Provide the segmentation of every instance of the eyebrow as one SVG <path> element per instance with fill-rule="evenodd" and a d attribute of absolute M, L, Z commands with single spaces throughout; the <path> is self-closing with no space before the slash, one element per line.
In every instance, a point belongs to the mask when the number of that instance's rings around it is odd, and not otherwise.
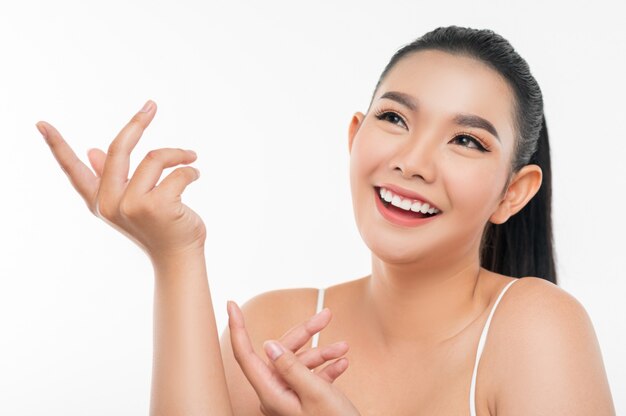
<path fill-rule="evenodd" d="M 483 129 L 495 136 L 498 141 L 501 141 L 497 131 L 491 122 L 479 116 L 466 113 L 455 114 L 453 120 L 456 125 Z M 417 99 L 408 94 L 396 91 L 387 91 L 378 99 L 389 99 L 395 101 L 413 111 L 417 111 L 418 107 Z"/>
<path fill-rule="evenodd" d="M 416 111 L 418 106 L 416 100 L 410 95 L 405 93 L 394 91 L 387 91 L 378 99 L 384 99 L 384 98 L 392 100 L 397 102 L 403 105 L 413 111 Z"/>

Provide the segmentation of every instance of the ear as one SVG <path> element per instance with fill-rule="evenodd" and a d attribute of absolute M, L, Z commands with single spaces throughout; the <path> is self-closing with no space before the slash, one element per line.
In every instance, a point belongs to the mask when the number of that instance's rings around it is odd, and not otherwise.
<path fill-rule="evenodd" d="M 508 186 L 507 192 L 490 218 L 490 222 L 497 224 L 501 224 L 505 222 L 512 216 L 518 212 L 531 200 L 538 191 L 542 182 L 542 172 L 539 165 L 525 165 L 520 171 L 515 174 Z"/>
<path fill-rule="evenodd" d="M 349 130 L 349 153 L 351 153 L 351 150 L 354 139 L 361 125 L 364 118 L 364 114 L 360 112 L 356 112 L 353 116 L 350 123 Z"/>

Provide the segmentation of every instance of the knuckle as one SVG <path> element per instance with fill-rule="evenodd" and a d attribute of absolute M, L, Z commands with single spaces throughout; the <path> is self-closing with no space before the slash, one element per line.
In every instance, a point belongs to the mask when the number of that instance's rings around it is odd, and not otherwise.
<path fill-rule="evenodd" d="M 99 217 L 101 216 L 97 202 L 92 204 L 88 201 L 85 201 L 88 208 L 91 213 L 97 217 Z"/>
<path fill-rule="evenodd" d="M 242 356 L 241 351 L 237 348 L 232 348 L 233 352 L 233 355 L 235 359 L 238 363 L 241 363 L 242 361 Z"/>
<path fill-rule="evenodd" d="M 293 373 L 295 369 L 295 365 L 296 363 L 295 359 L 289 359 L 285 357 L 282 362 L 280 366 L 280 370 L 282 374 L 288 375 Z"/>
<path fill-rule="evenodd" d="M 117 217 L 118 212 L 116 208 L 111 204 L 101 198 L 98 198 L 96 209 L 102 218 L 112 221 Z"/>
<path fill-rule="evenodd" d="M 107 156 L 113 156 L 117 155 L 121 153 L 123 149 L 121 144 L 118 140 L 114 140 L 108 147 Z"/>
<path fill-rule="evenodd" d="M 126 218 L 135 218 L 146 214 L 146 210 L 145 205 L 137 203 L 133 198 L 127 197 L 123 197 L 120 202 L 119 209 L 121 215 Z"/>
<path fill-rule="evenodd" d="M 266 416 L 270 416 L 275 415 L 284 414 L 284 412 L 280 412 L 279 407 L 270 401 L 267 400 L 263 398 L 260 398 L 260 404 L 259 409 L 262 414 Z"/>
<path fill-rule="evenodd" d="M 179 168 L 177 169 L 173 172 L 172 173 L 176 179 L 190 180 L 193 179 L 194 175 L 192 168 L 184 167 L 186 168 Z"/>
<path fill-rule="evenodd" d="M 151 161 L 160 161 L 161 157 L 162 151 L 158 149 L 153 149 L 155 150 L 151 150 L 146 154 L 145 159 Z"/>
<path fill-rule="evenodd" d="M 138 129 L 142 130 L 144 126 L 144 119 L 145 113 L 136 113 L 131 119 L 127 125 L 128 128 L 133 129 Z"/>
<path fill-rule="evenodd" d="M 259 408 L 260 411 L 263 415 L 268 416 L 272 414 L 271 412 L 272 412 L 271 406 L 265 403 L 261 402 Z"/>

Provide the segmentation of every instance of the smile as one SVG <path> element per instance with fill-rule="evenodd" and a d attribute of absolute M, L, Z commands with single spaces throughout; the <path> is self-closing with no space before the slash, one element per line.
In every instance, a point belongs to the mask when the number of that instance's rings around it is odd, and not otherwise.
<path fill-rule="evenodd" d="M 385 219 L 396 225 L 412 227 L 423 224 L 437 218 L 441 211 L 437 208 L 419 200 L 403 197 L 383 187 L 374 187 L 376 203 L 378 210 Z"/>

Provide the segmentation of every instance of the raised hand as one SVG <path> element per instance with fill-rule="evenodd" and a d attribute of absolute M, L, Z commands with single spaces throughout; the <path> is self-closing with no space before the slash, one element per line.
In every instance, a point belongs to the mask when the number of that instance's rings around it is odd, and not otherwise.
<path fill-rule="evenodd" d="M 327 416 L 339 415 L 343 416 L 360 415 L 353 404 L 332 384 L 348 367 L 348 361 L 346 357 L 341 358 L 348 350 L 347 343 L 341 342 L 322 347 L 318 347 L 298 352 L 310 339 L 313 335 L 327 326 L 331 318 L 330 310 L 325 309 L 308 320 L 285 333 L 278 341 L 271 340 L 265 342 L 264 349 L 270 360 L 267 364 L 254 351 L 246 329 L 242 313 L 234 302 L 229 302 L 228 307 L 230 336 L 234 355 L 243 372 L 255 390 L 260 400 L 262 413 L 268 416 L 322 415 Z M 314 373 L 314 369 L 329 361 L 333 361 Z"/>
<path fill-rule="evenodd" d="M 36 125 L 46 140 L 54 156 L 76 190 L 81 196 L 92 213 L 101 218 L 136 242 L 153 259 L 202 247 L 206 237 L 205 227 L 200 217 L 192 210 L 181 202 L 181 195 L 187 185 L 199 177 L 198 169 L 188 166 L 175 169 L 156 185 L 165 168 L 189 164 L 196 160 L 196 155 L 193 151 L 173 148 L 163 148 L 150 151 L 138 166 L 132 178 L 128 179 L 130 154 L 156 113 L 156 104 L 150 99 L 140 111 L 133 116 L 111 143 L 106 154 L 100 149 L 90 149 L 88 156 L 95 174 L 81 161 L 55 128 L 47 122 L 41 121 Z"/>

